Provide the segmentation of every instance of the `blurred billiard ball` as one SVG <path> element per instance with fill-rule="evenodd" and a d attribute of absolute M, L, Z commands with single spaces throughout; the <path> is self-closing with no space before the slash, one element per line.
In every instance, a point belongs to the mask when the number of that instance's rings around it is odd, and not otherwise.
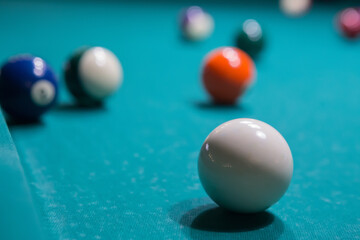
<path fill-rule="evenodd" d="M 262 211 L 274 204 L 281 198 L 286 191 L 290 183 L 293 172 L 293 158 L 289 147 L 286 141 L 278 131 L 269 125 L 261 121 L 253 119 L 240 118 L 223 123 L 212 131 L 204 142 L 200 151 L 198 162 L 198 172 L 201 183 L 207 193 L 219 206 L 232 211 L 243 213 L 254 213 Z"/>
<path fill-rule="evenodd" d="M 264 37 L 262 29 L 260 25 L 256 20 L 252 19 L 247 19 L 243 24 L 241 30 L 236 37 L 236 46 L 247 53 L 253 58 L 255 58 L 261 52 L 264 47 Z"/>
<path fill-rule="evenodd" d="M 280 8 L 281 11 L 288 16 L 294 17 L 298 17 L 303 15 L 307 12 L 308 12 L 311 7 L 312 3 L 312 0 L 279 0 L 279 4 Z"/>
<path fill-rule="evenodd" d="M 205 56 L 202 72 L 202 81 L 205 88 L 216 104 L 234 104 L 238 98 L 254 81 L 256 74 L 256 69 L 253 61 L 250 56 L 240 49 L 233 47 L 221 47 L 212 51 Z"/>
<path fill-rule="evenodd" d="M 194 41 L 202 40 L 209 37 L 212 33 L 214 29 L 214 21 L 211 15 L 206 12 L 200 7 L 196 6 L 192 6 L 182 11 L 180 15 L 180 24 L 183 35 L 188 39 Z"/>
<path fill-rule="evenodd" d="M 89 48 L 85 47 L 84 48 L 78 49 L 71 57 L 65 65 L 65 82 L 70 92 L 76 99 L 80 105 L 90 106 L 101 104 L 103 100 L 114 93 L 120 86 L 123 80 L 123 70 L 120 62 L 113 52 L 103 47 L 93 47 Z"/>
<path fill-rule="evenodd" d="M 28 55 L 19 55 L 10 58 L 1 68 L 0 79 L 0 102 L 4 111 L 13 118 L 17 120 L 36 120 L 47 111 L 55 104 L 58 92 L 58 83 L 54 73 L 47 63 L 39 57 Z"/>
<path fill-rule="evenodd" d="M 336 20 L 336 25 L 339 31 L 345 36 L 349 38 L 355 38 L 359 35 L 360 31 L 360 13 L 359 9 L 353 8 L 348 8 L 343 10 L 337 15 Z"/>

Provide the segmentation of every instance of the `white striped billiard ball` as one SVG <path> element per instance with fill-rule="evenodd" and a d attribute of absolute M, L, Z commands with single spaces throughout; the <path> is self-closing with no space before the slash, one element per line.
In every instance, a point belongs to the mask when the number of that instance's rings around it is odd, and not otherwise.
<path fill-rule="evenodd" d="M 293 172 L 293 161 L 290 149 L 286 141 L 279 132 L 269 125 L 261 121 L 252 119 L 241 118 L 226 122 L 214 129 L 206 139 L 201 149 L 198 161 L 198 168 L 200 180 L 207 194 L 220 206 L 231 211 L 243 213 L 254 213 L 262 211 L 266 209 L 278 201 L 286 191 L 290 183 Z"/>
<path fill-rule="evenodd" d="M 123 80 L 123 70 L 120 62 L 116 56 L 108 49 L 101 47 L 93 47 L 89 48 L 82 48 L 75 52 L 65 66 L 65 81 L 68 88 L 71 93 L 81 105 L 90 105 L 102 103 L 102 100 L 111 95 L 119 88 Z"/>
<path fill-rule="evenodd" d="M 195 6 L 191 6 L 183 11 L 180 15 L 180 23 L 182 32 L 184 36 L 188 39 L 193 41 L 197 41 L 202 40 L 207 38 L 211 35 L 214 30 L 214 21 L 211 15 L 204 11 L 201 7 Z"/>

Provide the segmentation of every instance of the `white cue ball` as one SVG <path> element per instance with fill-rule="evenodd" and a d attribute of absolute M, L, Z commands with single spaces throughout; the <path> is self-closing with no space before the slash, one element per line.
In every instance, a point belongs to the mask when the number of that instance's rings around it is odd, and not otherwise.
<path fill-rule="evenodd" d="M 290 183 L 293 172 L 293 161 L 290 149 L 286 141 L 278 131 L 269 125 L 261 121 L 253 119 L 240 118 L 226 122 L 222 124 L 212 131 L 206 139 L 201 149 L 198 161 L 198 169 L 200 180 L 206 192 L 219 206 L 232 211 L 244 213 L 254 213 L 262 211 L 268 208 L 279 200 L 286 191 Z"/>
<path fill-rule="evenodd" d="M 82 84 L 86 92 L 95 98 L 100 100 L 114 93 L 120 86 L 123 80 L 123 70 L 120 62 L 116 56 L 109 50 L 102 47 L 93 47 L 86 51 L 81 58 L 79 65 L 79 75 L 82 81 Z"/>

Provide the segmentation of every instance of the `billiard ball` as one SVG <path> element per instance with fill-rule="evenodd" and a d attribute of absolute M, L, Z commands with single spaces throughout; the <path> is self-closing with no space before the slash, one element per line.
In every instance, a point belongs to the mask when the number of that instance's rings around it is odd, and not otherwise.
<path fill-rule="evenodd" d="M 247 53 L 253 58 L 254 58 L 260 53 L 264 46 L 264 38 L 262 29 L 260 25 L 256 20 L 252 19 L 247 19 L 243 24 L 241 30 L 238 34 L 236 38 L 236 46 Z"/>
<path fill-rule="evenodd" d="M 184 10 L 180 15 L 180 23 L 181 29 L 183 34 L 187 39 L 195 41 L 202 40 L 210 36 L 214 29 L 214 21 L 211 15 L 206 12 L 200 7 L 196 6 L 192 6 Z"/>
<path fill-rule="evenodd" d="M 243 51 L 237 48 L 231 47 L 222 47 L 214 50 L 207 54 L 205 57 L 202 69 L 202 81 L 205 88 L 216 104 L 234 104 L 240 95 L 253 83 L 256 73 L 255 65 L 251 57 Z"/>
<path fill-rule="evenodd" d="M 253 119 L 240 118 L 223 123 L 212 131 L 204 142 L 201 148 L 198 160 L 198 171 L 200 180 L 205 190 L 212 200 L 222 207 L 231 211 L 243 213 L 254 213 L 262 211 L 268 208 L 274 204 L 284 195 L 291 181 L 293 170 L 293 161 L 290 149 L 286 141 L 278 131 L 269 125 L 261 121 Z"/>
<path fill-rule="evenodd" d="M 42 58 L 29 55 L 18 55 L 13 57 L 12 57 L 2 66 L 0 76 L 0 103 L 4 111 L 12 118 L 18 120 L 37 120 L 41 115 L 47 111 L 55 104 L 58 92 L 58 82 L 53 71 L 49 66 Z"/>
<path fill-rule="evenodd" d="M 312 0 L 279 0 L 279 5 L 282 12 L 289 16 L 294 17 L 298 17 L 303 15 L 310 9 L 312 4 Z"/>
<path fill-rule="evenodd" d="M 83 47 L 85 48 L 78 49 L 71 57 L 65 66 L 65 82 L 70 92 L 76 99 L 80 105 L 96 105 L 101 104 L 103 100 L 114 93 L 120 86 L 123 80 L 123 72 L 121 63 L 115 55 L 108 49 L 101 47 Z"/>
<path fill-rule="evenodd" d="M 337 26 L 340 32 L 345 36 L 349 38 L 355 38 L 359 35 L 360 31 L 360 13 L 358 9 L 354 8 L 347 8 L 339 13 L 336 19 Z"/>

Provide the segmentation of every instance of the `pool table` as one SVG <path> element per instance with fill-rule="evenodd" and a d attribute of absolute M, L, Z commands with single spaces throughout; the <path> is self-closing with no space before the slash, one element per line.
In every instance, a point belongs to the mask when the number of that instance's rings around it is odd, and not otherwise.
<path fill-rule="evenodd" d="M 360 62 L 360 40 L 348 40 L 338 34 L 333 25 L 334 15 L 343 8 L 357 3 L 349 1 L 315 1 L 310 12 L 303 17 L 291 18 L 281 12 L 276 1 L 257 0 L 253 1 L 168 1 L 164 0 L 104 1 L 87 1 L 1 0 L 0 5 L 0 58 L 3 63 L 10 56 L 21 53 L 30 53 L 43 58 L 52 66 L 59 79 L 60 93 L 57 105 L 38 122 L 22 123 L 7 120 L 5 114 L 0 114 L 0 239 L 59 239 L 63 240 L 82 239 L 354 239 L 360 239 Z M 221 209 L 207 196 L 200 183 L 197 171 L 197 160 L 200 148 L 207 135 L 217 126 L 224 122 L 236 118 L 255 118 L 273 125 L 286 139 L 291 149 L 294 161 L 294 173 L 289 189 L 280 201 L 264 212 L 252 215 L 235 214 Z M 242 22 L 250 17 L 256 19 L 263 25 L 267 45 L 255 61 L 257 69 L 257 81 L 235 106 L 221 106 L 212 104 L 200 81 L 202 59 L 210 50 L 222 46 L 231 46 Z M 124 71 L 124 82 L 120 90 L 102 106 L 95 108 L 83 108 L 77 105 L 66 89 L 63 78 L 64 63 L 76 48 L 83 46 L 103 46 L 110 49 L 120 58 Z M 188 42 L 180 35 L 177 19 L 180 9 L 196 3 L 211 13 L 215 21 L 215 30 L 210 38 L 199 42 Z"/>

